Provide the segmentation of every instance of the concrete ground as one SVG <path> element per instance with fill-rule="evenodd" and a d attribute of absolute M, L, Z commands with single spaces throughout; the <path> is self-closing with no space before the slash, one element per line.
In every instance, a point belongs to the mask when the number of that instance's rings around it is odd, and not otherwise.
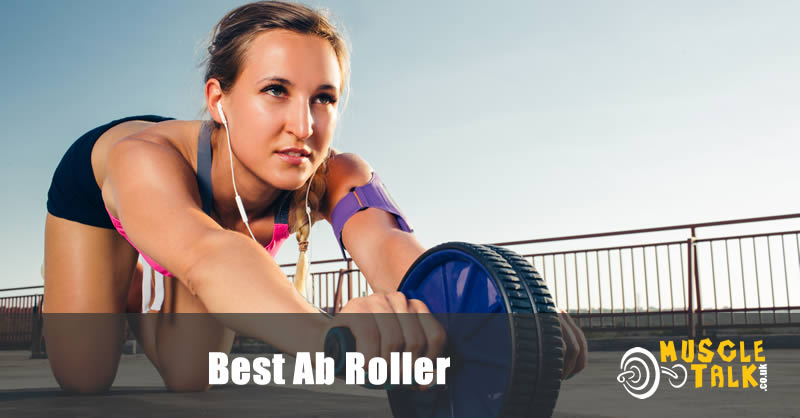
<path fill-rule="evenodd" d="M 144 355 L 124 355 L 111 393 L 98 396 L 73 396 L 62 393 L 51 373 L 47 359 L 30 359 L 28 351 L 0 351 L 0 417 L 104 416 L 237 416 L 332 416 L 361 417 L 392 416 L 385 392 L 340 384 L 329 386 L 230 386 L 217 387 L 206 393 L 172 393 L 165 390 L 160 377 Z M 685 387 L 672 389 L 663 377 L 660 387 L 651 398 L 643 400 L 632 398 L 616 380 L 623 351 L 590 352 L 590 363 L 586 371 L 563 383 L 554 417 L 620 416 L 627 417 L 676 417 L 741 417 L 762 416 L 779 417 L 800 416 L 797 383 L 800 379 L 800 349 L 768 349 L 765 353 L 768 366 L 768 389 L 694 388 L 692 373 Z M 287 361 L 286 371 L 294 369 Z"/>

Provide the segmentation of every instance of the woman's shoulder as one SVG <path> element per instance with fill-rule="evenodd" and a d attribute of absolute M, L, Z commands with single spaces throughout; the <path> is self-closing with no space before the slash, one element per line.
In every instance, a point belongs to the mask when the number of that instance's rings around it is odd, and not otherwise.
<path fill-rule="evenodd" d="M 172 148 L 180 153 L 189 160 L 193 160 L 192 156 L 196 155 L 197 145 L 197 139 L 203 122 L 198 120 L 181 120 L 173 119 L 149 124 L 121 139 L 134 139 L 153 143 Z"/>
<path fill-rule="evenodd" d="M 354 153 L 346 153 L 336 150 L 332 150 L 332 154 L 327 162 L 325 206 L 326 212 L 330 212 L 342 198 L 354 188 L 364 185 L 370 181 L 372 174 L 372 168 L 366 160 L 360 156 Z M 326 213 L 326 217 L 330 215 L 330 213 Z"/>
<path fill-rule="evenodd" d="M 332 154 L 327 163 L 326 183 L 328 189 L 334 192 L 341 189 L 346 194 L 350 189 L 361 186 L 369 182 L 373 169 L 366 160 L 360 156 L 354 153 L 345 153 L 340 151 L 332 150 Z"/>
<path fill-rule="evenodd" d="M 99 136 L 93 147 L 92 154 L 92 164 L 96 180 L 101 185 L 106 177 L 108 160 L 111 150 L 122 141 L 126 141 L 141 145 L 148 143 L 160 145 L 167 149 L 177 152 L 191 163 L 191 157 L 196 150 L 196 137 L 199 132 L 201 121 L 166 120 L 157 122 L 150 120 L 131 119 L 114 125 Z M 195 141 L 190 140 L 191 135 L 194 135 Z"/>
<path fill-rule="evenodd" d="M 195 174 L 196 170 L 196 137 L 199 133 L 201 121 L 191 121 L 169 120 L 145 126 L 106 144 L 101 152 L 105 153 L 102 176 L 97 176 L 106 205 L 114 211 L 116 204 L 112 198 L 112 189 L 129 188 L 133 185 L 149 185 L 145 189 L 157 193 L 160 188 L 164 195 L 175 194 L 179 190 L 189 191 L 187 195 L 191 194 L 189 185 L 196 184 Z M 194 144 L 188 139 L 194 134 Z"/>
<path fill-rule="evenodd" d="M 130 119 L 112 126 L 99 136 L 94 146 L 100 155 L 105 155 L 114 145 L 123 140 L 133 138 L 158 144 L 173 147 L 180 150 L 192 143 L 189 139 L 192 134 L 196 137 L 199 131 L 202 121 L 190 121 L 171 119 L 158 121 L 142 119 Z"/>

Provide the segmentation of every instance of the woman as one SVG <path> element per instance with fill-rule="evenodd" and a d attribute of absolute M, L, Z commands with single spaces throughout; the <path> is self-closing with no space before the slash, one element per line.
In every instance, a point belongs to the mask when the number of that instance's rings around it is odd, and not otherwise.
<path fill-rule="evenodd" d="M 405 271 L 424 250 L 396 208 L 376 206 L 336 221 L 335 207 L 354 187 L 380 187 L 366 162 L 356 155 L 335 153 L 330 146 L 349 72 L 349 58 L 344 42 L 324 16 L 303 6 L 278 2 L 256 2 L 239 7 L 222 18 L 213 33 L 205 79 L 206 108 L 214 121 L 182 121 L 151 115 L 120 119 L 89 132 L 70 147 L 57 169 L 48 196 L 45 248 L 45 313 L 121 313 L 137 305 L 136 267 L 139 250 L 153 267 L 167 276 L 162 312 L 216 314 L 201 325 L 181 326 L 156 314 L 132 325 L 146 353 L 172 391 L 207 390 L 207 372 L 193 366 L 205 364 L 208 351 L 229 351 L 234 331 L 260 338 L 287 352 L 320 351 L 322 338 L 331 326 L 350 326 L 361 349 L 368 357 L 403 350 L 434 357 L 444 346 L 444 331 L 430 316 L 396 314 L 429 312 L 423 303 L 395 291 Z M 351 300 L 341 312 L 389 313 L 390 321 L 353 321 L 351 316 L 303 315 L 297 324 L 284 321 L 268 326 L 242 317 L 217 313 L 319 313 L 291 285 L 272 257 L 291 231 L 297 234 L 302 267 L 311 223 L 321 218 L 332 222 L 342 245 L 348 249 L 376 294 Z M 45 317 L 45 334 L 53 374 L 65 390 L 90 393 L 107 390 L 114 378 L 119 360 L 122 322 L 111 316 L 98 317 L 92 326 L 75 329 L 59 323 L 58 316 Z M 80 350 L 74 348 L 76 340 L 85 342 Z M 280 338 L 299 328 L 292 338 Z"/>

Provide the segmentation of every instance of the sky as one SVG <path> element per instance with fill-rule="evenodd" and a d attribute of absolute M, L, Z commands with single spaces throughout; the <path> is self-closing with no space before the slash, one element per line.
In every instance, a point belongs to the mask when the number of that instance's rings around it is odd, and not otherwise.
<path fill-rule="evenodd" d="M 446 241 L 495 242 L 795 213 L 800 212 L 800 196 L 797 192 L 800 120 L 800 55 L 798 51 L 800 3 L 792 1 L 500 1 L 407 1 L 403 2 L 315 1 L 306 4 L 330 9 L 352 44 L 352 89 L 349 105 L 342 115 L 334 146 L 361 155 L 378 172 L 427 248 Z M 0 220 L 0 288 L 41 284 L 46 193 L 57 163 L 70 144 L 86 131 L 115 119 L 136 114 L 154 114 L 197 120 L 204 105 L 201 61 L 211 27 L 239 1 L 9 1 L 0 17 L 3 95 L 0 101 L 0 122 L 5 129 L 0 156 L 0 177 L 4 198 Z M 336 258 L 339 251 L 328 224 L 317 224 L 312 233 L 312 259 Z M 748 226 L 747 233 L 797 229 L 798 223 Z M 297 253 L 292 237 L 276 259 L 282 263 L 295 262 Z M 575 249 L 604 243 L 567 243 Z M 686 239 L 686 230 L 666 235 Z M 711 237 L 716 229 L 702 230 Z"/>

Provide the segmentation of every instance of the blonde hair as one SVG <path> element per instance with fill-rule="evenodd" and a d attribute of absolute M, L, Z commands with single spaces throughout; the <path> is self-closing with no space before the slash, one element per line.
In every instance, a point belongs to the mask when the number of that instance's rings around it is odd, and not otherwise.
<path fill-rule="evenodd" d="M 217 23 L 212 31 L 206 64 L 205 81 L 213 78 L 218 80 L 223 92 L 229 92 L 241 72 L 248 46 L 259 33 L 276 29 L 290 30 L 298 33 L 319 36 L 330 43 L 337 57 L 342 78 L 342 91 L 349 93 L 350 60 L 346 41 L 331 22 L 326 11 L 317 11 L 303 5 L 276 1 L 257 1 L 239 7 L 229 12 Z M 295 286 L 300 293 L 305 293 L 305 283 L 309 273 L 309 262 L 307 254 L 308 243 L 311 227 L 315 221 L 321 219 L 322 205 L 326 187 L 327 159 L 333 154 L 330 149 L 328 156 L 301 189 L 293 191 L 291 198 L 294 217 L 289 229 L 296 234 L 300 251 L 295 277 Z M 305 210 L 306 192 L 309 186 L 308 201 L 311 212 L 311 225 Z M 342 108 L 347 102 L 346 97 L 342 102 Z"/>
<path fill-rule="evenodd" d="M 310 265 L 310 260 L 308 256 L 308 249 L 311 227 L 313 223 L 322 218 L 323 200 L 327 187 L 326 180 L 328 158 L 334 154 L 331 150 L 328 156 L 302 188 L 294 192 L 291 197 L 294 218 L 294 222 L 290 225 L 290 232 L 295 232 L 300 252 L 297 260 L 294 284 L 300 294 L 305 294 L 305 284 L 309 275 Z M 308 203 L 311 213 L 311 224 L 309 224 L 309 217 L 306 212 L 305 200 L 308 189 Z"/>

